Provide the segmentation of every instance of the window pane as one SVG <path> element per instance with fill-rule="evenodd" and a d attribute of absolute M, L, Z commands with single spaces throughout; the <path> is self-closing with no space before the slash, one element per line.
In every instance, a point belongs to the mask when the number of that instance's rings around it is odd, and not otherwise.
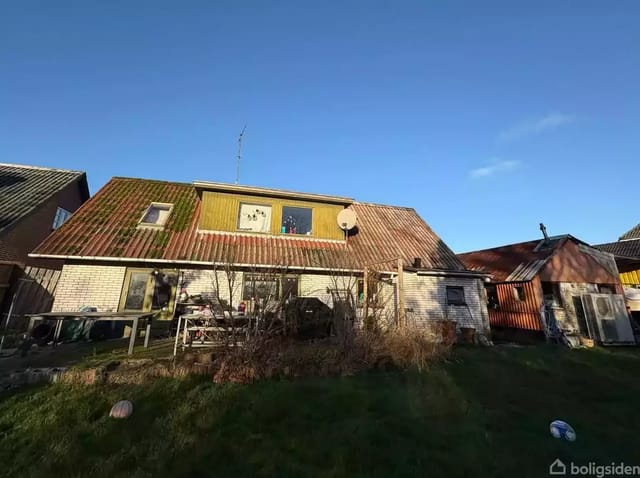
<path fill-rule="evenodd" d="M 243 300 L 258 299 L 277 299 L 278 286 L 278 282 L 276 278 L 269 278 L 252 276 L 248 274 L 245 274 L 243 292 Z"/>
<path fill-rule="evenodd" d="M 167 274 L 160 272 L 155 276 L 155 280 L 152 304 L 152 309 L 162 309 L 163 307 L 167 307 L 171 299 L 172 286 L 176 284 L 177 280 L 177 274 Z"/>
<path fill-rule="evenodd" d="M 149 277 L 148 273 L 139 273 L 132 273 L 131 276 L 125 304 L 125 310 L 142 310 L 144 306 L 144 299 L 145 297 L 147 284 Z"/>
<path fill-rule="evenodd" d="M 71 216 L 71 212 L 68 211 L 62 208 L 58 207 L 56 211 L 56 213 L 53 224 L 53 229 L 57 229 L 58 228 Z"/>
<path fill-rule="evenodd" d="M 171 205 L 164 205 L 152 204 L 148 209 L 141 223 L 147 224 L 164 225 L 168 218 L 171 209 Z"/>
<path fill-rule="evenodd" d="M 282 212 L 282 216 L 281 233 L 311 235 L 312 229 L 312 208 L 304 208 L 284 206 Z"/>
<path fill-rule="evenodd" d="M 487 300 L 487 304 L 488 308 L 493 309 L 497 309 L 500 307 L 498 294 L 496 285 L 488 285 L 486 288 Z"/>
<path fill-rule="evenodd" d="M 298 277 L 285 277 L 282 281 L 282 289 L 283 293 L 282 297 L 285 299 L 290 299 L 298 296 Z"/>
<path fill-rule="evenodd" d="M 446 289 L 447 301 L 449 305 L 464 305 L 465 301 L 464 300 L 464 291 L 463 287 L 453 286 L 447 286 Z"/>
<path fill-rule="evenodd" d="M 238 230 L 244 231 L 266 233 L 270 233 L 271 221 L 271 206 L 241 203 L 240 205 L 238 221 Z"/>

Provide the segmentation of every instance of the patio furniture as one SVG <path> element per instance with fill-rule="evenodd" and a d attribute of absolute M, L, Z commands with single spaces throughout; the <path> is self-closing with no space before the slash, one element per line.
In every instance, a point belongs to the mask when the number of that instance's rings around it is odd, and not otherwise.
<path fill-rule="evenodd" d="M 144 347 L 147 348 L 151 329 L 151 325 L 155 312 L 82 312 L 75 311 L 71 312 L 51 312 L 35 314 L 26 314 L 30 319 L 28 331 L 32 330 L 37 322 L 55 321 L 55 325 L 52 342 L 54 348 L 59 341 L 60 333 L 62 329 L 62 325 L 65 320 L 80 321 L 86 322 L 89 321 L 95 322 L 104 321 L 119 321 L 132 322 L 132 328 L 128 350 L 128 355 L 132 355 L 136 339 L 142 324 L 145 325 L 145 332 Z"/>
<path fill-rule="evenodd" d="M 202 314 L 184 314 L 179 316 L 177 327 L 173 354 L 176 355 L 181 334 L 182 334 L 182 347 L 209 347 L 217 345 L 226 340 L 233 334 L 234 328 L 237 336 L 248 335 L 251 323 L 251 319 L 245 315 L 235 314 L 230 314 L 226 312 L 221 316 L 209 316 Z"/>

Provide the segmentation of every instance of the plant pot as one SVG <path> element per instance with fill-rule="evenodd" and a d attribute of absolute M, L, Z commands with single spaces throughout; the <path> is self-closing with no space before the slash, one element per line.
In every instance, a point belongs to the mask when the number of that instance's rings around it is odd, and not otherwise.
<path fill-rule="evenodd" d="M 473 344 L 475 341 L 475 328 L 471 327 L 461 327 L 460 329 L 462 341 L 462 343 L 469 344 Z"/>

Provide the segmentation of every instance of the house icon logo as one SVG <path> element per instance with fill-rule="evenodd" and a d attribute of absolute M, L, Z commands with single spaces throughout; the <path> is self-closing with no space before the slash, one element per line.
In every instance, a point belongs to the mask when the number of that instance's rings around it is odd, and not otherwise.
<path fill-rule="evenodd" d="M 549 475 L 556 475 L 554 476 L 562 475 L 566 475 L 566 466 L 560 459 L 556 459 L 549 467 Z"/>

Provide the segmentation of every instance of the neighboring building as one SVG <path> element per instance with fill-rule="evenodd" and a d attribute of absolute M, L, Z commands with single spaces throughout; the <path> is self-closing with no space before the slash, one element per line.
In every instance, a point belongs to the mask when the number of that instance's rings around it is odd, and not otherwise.
<path fill-rule="evenodd" d="M 25 274 L 25 265 L 29 271 L 34 267 L 40 267 L 44 264 L 36 259 L 29 259 L 28 254 L 54 230 L 60 226 L 66 219 L 88 199 L 89 194 L 86 176 L 84 172 L 21 165 L 0 163 L 0 312 L 7 314 L 8 306 L 8 298 L 13 298 L 17 289 L 18 280 Z M 30 299 L 31 303 L 38 303 L 42 307 L 51 306 L 51 296 L 42 302 L 37 302 L 42 297 L 35 290 Z M 46 261 L 46 268 L 61 269 L 63 263 L 54 261 Z M 42 275 L 48 275 L 44 272 L 35 278 L 26 278 L 32 282 L 38 282 Z M 20 290 L 26 290 L 21 285 Z"/>
<path fill-rule="evenodd" d="M 228 296 L 234 307 L 251 300 L 246 285 L 258 281 L 261 289 L 277 295 L 317 297 L 332 307 L 338 290 L 347 287 L 357 297 L 382 304 L 391 315 L 406 315 L 407 321 L 455 320 L 459 326 L 474 327 L 480 335 L 488 331 L 488 317 L 483 297 L 482 274 L 468 271 L 455 255 L 413 209 L 362 203 L 348 198 L 206 182 L 182 183 L 114 177 L 75 215 L 35 250 L 31 258 L 65 261 L 53 308 L 57 311 L 76 310 L 83 306 L 97 307 L 101 311 L 142 310 L 163 310 L 163 318 L 173 317 L 177 291 L 185 287 L 190 295 L 215 296 L 216 289 Z M 357 216 L 357 225 L 346 233 L 338 226 L 338 215 L 347 208 Z M 381 279 L 374 292 L 370 286 L 365 294 L 364 270 Z M 398 263 L 402 268 L 402 287 L 398 283 Z M 255 275 L 266 271 L 274 273 L 272 277 Z M 230 292 L 227 279 L 232 277 L 234 285 Z"/>
<path fill-rule="evenodd" d="M 640 223 L 633 228 L 622 235 L 617 242 L 609 243 L 593 246 L 603 251 L 613 254 L 615 257 L 617 266 L 620 273 L 620 280 L 625 290 L 625 295 L 627 299 L 627 303 L 637 323 L 640 323 Z"/>
<path fill-rule="evenodd" d="M 468 268 L 490 274 L 490 281 L 485 284 L 491 329 L 513 329 L 550 334 L 559 338 L 571 336 L 589 338 L 605 343 L 634 341 L 624 306 L 622 289 L 613 255 L 600 251 L 569 235 L 548 237 L 542 225 L 545 239 L 531 241 L 457 255 Z"/>

